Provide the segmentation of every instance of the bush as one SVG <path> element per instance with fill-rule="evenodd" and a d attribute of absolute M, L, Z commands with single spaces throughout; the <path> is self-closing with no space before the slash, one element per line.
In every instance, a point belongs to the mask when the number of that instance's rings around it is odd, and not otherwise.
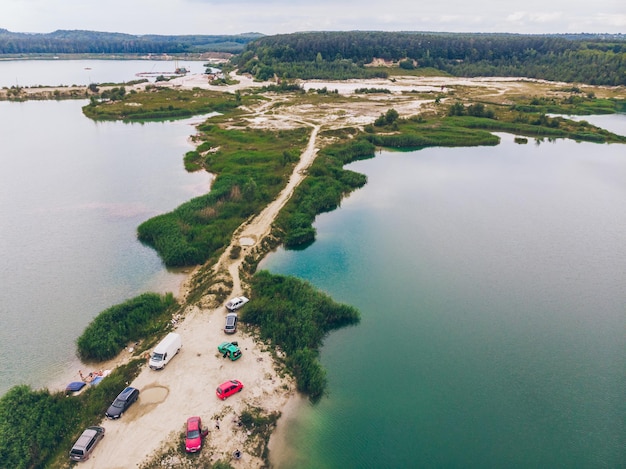
<path fill-rule="evenodd" d="M 342 197 L 351 191 L 364 185 L 367 180 L 366 176 L 341 168 L 345 164 L 360 159 L 373 157 L 375 148 L 371 143 L 364 139 L 359 139 L 344 143 L 338 143 L 324 148 L 309 169 L 307 177 L 298 187 L 284 209 L 280 213 L 276 221 L 280 236 L 286 248 L 301 248 L 313 242 L 316 234 L 312 224 L 317 214 L 334 209 L 339 206 Z"/>
<path fill-rule="evenodd" d="M 287 355 L 285 363 L 296 379 L 299 391 L 309 395 L 312 400 L 322 396 L 326 383 L 325 373 L 318 360 L 318 350 L 326 334 L 331 330 L 344 326 L 359 323 L 359 312 L 353 307 L 336 303 L 329 296 L 314 289 L 309 283 L 292 277 L 273 275 L 266 271 L 260 271 L 251 279 L 252 294 L 255 300 L 247 305 L 241 316 L 243 322 L 259 326 L 261 337 L 280 347 Z"/>
<path fill-rule="evenodd" d="M 115 357 L 129 342 L 139 340 L 146 336 L 159 330 L 170 317 L 173 309 L 177 304 L 171 292 L 163 296 L 152 293 L 146 293 L 118 305 L 113 306 L 102 312 L 90 323 L 83 333 L 77 340 L 78 353 L 81 359 L 103 361 Z"/>
<path fill-rule="evenodd" d="M 61 442 L 71 431 L 72 426 L 76 424 L 78 420 L 74 399 L 67 399 L 60 393 L 52 395 L 45 390 L 33 391 L 27 386 L 23 385 L 12 388 L 0 401 L 0 467 L 19 469 L 23 468 L 44 467 L 44 463 L 49 459 Z"/>
<path fill-rule="evenodd" d="M 12 469 L 54 467 L 66 467 L 69 448 L 87 426 L 98 424 L 107 408 L 115 397 L 138 373 L 143 361 L 135 360 L 117 368 L 96 387 L 91 387 L 77 396 L 68 396 L 60 392 L 51 394 L 48 390 L 34 390 L 24 385 L 14 387 L 0 398 L 0 467 Z"/>

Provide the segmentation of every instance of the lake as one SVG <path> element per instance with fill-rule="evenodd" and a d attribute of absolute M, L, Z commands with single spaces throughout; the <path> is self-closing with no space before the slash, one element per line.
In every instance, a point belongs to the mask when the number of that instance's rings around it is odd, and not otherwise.
<path fill-rule="evenodd" d="M 521 467 L 621 467 L 626 459 L 625 340 L 626 270 L 626 147 L 562 141 L 517 145 L 505 134 L 497 147 L 427 149 L 415 152 L 383 152 L 374 159 L 353 163 L 349 168 L 367 174 L 369 183 L 342 202 L 341 209 L 316 217 L 317 241 L 304 251 L 277 250 L 262 263 L 262 268 L 304 278 L 339 301 L 357 306 L 362 314 L 361 324 L 329 334 L 320 355 L 329 377 L 328 396 L 315 405 L 304 404 L 290 420 L 279 423 L 281 438 L 271 456 L 278 468 Z M 0 217 L 1 292 L 0 393 L 19 382 L 42 386 L 59 381 L 77 368 L 74 341 L 97 312 L 144 291 L 175 291 L 184 274 L 166 271 L 155 253 L 136 241 L 136 225 L 208 190 L 210 176 L 184 172 L 182 161 L 192 129 L 190 121 L 140 124 L 94 123 L 80 113 L 81 101 L 0 103 Z M 59 84 L 80 83 L 87 65 L 56 61 L 49 66 L 75 71 Z M 97 81 L 125 82 L 144 69 L 123 61 L 119 75 Z M 603 117 L 606 127 L 626 135 L 626 120 L 622 115 Z M 20 86 L 35 83 L 49 71 L 46 63 L 27 79 L 16 73 Z M 14 85 L 5 63 L 0 63 L 0 77 Z"/>
<path fill-rule="evenodd" d="M 19 382 L 41 387 L 60 385 L 81 367 L 75 355 L 75 341 L 87 325 L 100 311 L 146 291 L 177 292 L 186 273 L 166 270 L 156 252 L 136 241 L 136 227 L 152 216 L 171 210 L 191 198 L 208 192 L 211 178 L 206 172 L 188 174 L 183 167 L 183 155 L 194 147 L 187 140 L 196 131 L 192 124 L 201 119 L 133 124 L 117 122 L 94 122 L 82 115 L 81 108 L 87 101 L 62 101 L 0 102 L 0 126 L 3 136 L 0 140 L 0 247 L 2 288 L 0 292 L 0 354 L 3 358 L 0 368 L 0 394 Z"/>
<path fill-rule="evenodd" d="M 348 168 L 368 175 L 368 184 L 342 202 L 341 209 L 316 217 L 317 241 L 303 251 L 278 250 L 261 263 L 261 268 L 306 279 L 338 301 L 358 306 L 362 314 L 361 324 L 329 334 L 320 356 L 328 374 L 328 396 L 315 405 L 305 404 L 281 426 L 273 443 L 273 463 L 279 468 L 520 467 L 621 467 L 626 459 L 624 440 L 626 433 L 626 337 L 626 147 L 559 141 L 518 145 L 510 135 L 501 135 L 502 143 L 497 147 L 425 149 L 413 152 L 383 152 L 375 158 L 350 164 Z M 611 121 L 626 134 L 624 115 Z"/>
<path fill-rule="evenodd" d="M 185 67 L 190 73 L 199 74 L 204 73 L 206 68 L 203 61 L 178 60 L 180 61 L 150 60 L 16 60 L 0 61 L 0 87 L 21 86 L 19 87 L 88 85 L 92 83 L 122 83 L 140 79 L 137 73 L 147 72 L 153 74 L 157 72 L 173 73 L 177 67 Z M 155 77 L 149 79 L 154 82 Z"/>

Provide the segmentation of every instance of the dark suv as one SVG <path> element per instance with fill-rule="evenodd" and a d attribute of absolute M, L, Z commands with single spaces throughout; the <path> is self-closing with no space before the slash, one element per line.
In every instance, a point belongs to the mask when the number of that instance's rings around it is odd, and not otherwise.
<path fill-rule="evenodd" d="M 121 417 L 123 413 L 127 410 L 130 405 L 137 400 L 139 394 L 139 390 L 135 388 L 131 387 L 127 387 L 119 394 L 115 400 L 107 410 L 105 414 L 109 419 L 116 419 Z"/>
<path fill-rule="evenodd" d="M 88 459 L 97 444 L 105 435 L 105 428 L 98 426 L 92 426 L 85 429 L 73 446 L 69 454 L 70 459 L 74 461 L 84 461 Z"/>

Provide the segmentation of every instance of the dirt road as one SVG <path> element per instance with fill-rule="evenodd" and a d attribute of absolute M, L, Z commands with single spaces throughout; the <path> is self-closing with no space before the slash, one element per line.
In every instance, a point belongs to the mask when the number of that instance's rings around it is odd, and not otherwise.
<path fill-rule="evenodd" d="M 183 348 L 162 371 L 153 371 L 146 366 L 131 385 L 140 389 L 140 398 L 118 421 L 105 420 L 102 425 L 106 428 L 106 436 L 96 449 L 90 460 L 82 464 L 82 468 L 98 468 L 117 469 L 138 467 L 169 442 L 178 442 L 188 416 L 200 415 L 210 430 L 203 452 L 212 454 L 211 461 L 231 460 L 233 452 L 239 448 L 243 454 L 236 466 L 242 468 L 262 467 L 263 461 L 250 451 L 246 433 L 234 423 L 243 410 L 257 406 L 268 412 L 280 411 L 292 394 L 293 382 L 276 374 L 270 354 L 250 337 L 238 332 L 234 337 L 225 335 L 223 331 L 225 307 L 209 310 L 194 306 L 188 310 L 176 330 L 182 337 Z M 240 228 L 231 243 L 251 246 L 261 241 L 270 231 L 272 222 L 305 175 L 305 170 L 313 161 L 317 152 L 315 145 L 319 125 L 314 125 L 308 144 L 292 174 L 288 184 L 276 199 L 251 221 Z M 232 297 L 242 293 L 239 271 L 243 256 L 236 260 L 229 259 L 227 250 L 218 263 L 217 268 L 227 268 L 233 279 Z M 238 379 L 244 383 L 244 390 L 223 402 L 216 397 L 215 388 L 228 379 Z M 243 354 L 242 358 L 234 362 L 222 357 L 216 348 L 222 341 L 237 339 Z M 220 420 L 219 430 L 214 424 Z"/>

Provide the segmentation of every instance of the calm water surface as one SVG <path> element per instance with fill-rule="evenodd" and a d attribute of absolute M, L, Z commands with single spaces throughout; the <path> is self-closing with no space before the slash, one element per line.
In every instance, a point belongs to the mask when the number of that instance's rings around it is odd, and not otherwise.
<path fill-rule="evenodd" d="M 408 153 L 383 152 L 374 159 L 353 163 L 350 169 L 367 174 L 369 183 L 344 201 L 340 210 L 316 218 L 317 241 L 304 251 L 277 251 L 260 267 L 304 278 L 342 302 L 357 306 L 362 313 L 362 324 L 330 334 L 322 350 L 322 361 L 328 372 L 329 396 L 314 406 L 308 405 L 283 430 L 274 458 L 278 468 L 539 467 L 622 467 L 626 457 L 626 353 L 626 147 L 569 142 L 515 145 L 512 136 L 502 135 L 503 143 L 496 147 L 447 149 L 437 148 Z"/>
<path fill-rule="evenodd" d="M 0 220 L 0 277 L 2 281 L 0 292 L 0 394 L 15 384 L 26 383 L 39 387 L 67 379 L 68 368 L 76 373 L 79 365 L 75 357 L 75 340 L 98 312 L 146 291 L 177 292 L 184 273 L 167 271 L 154 251 L 140 244 L 136 238 L 136 227 L 150 217 L 171 210 L 181 203 L 208 191 L 211 177 L 206 173 L 188 174 L 183 167 L 183 154 L 193 148 L 186 139 L 196 131 L 189 121 L 137 124 L 110 122 L 95 123 L 82 115 L 81 108 L 86 101 L 40 101 L 19 103 L 0 102 Z"/>
<path fill-rule="evenodd" d="M 410 153 L 388 153 L 349 166 L 368 175 L 369 183 L 344 201 L 340 210 L 317 217 L 318 241 L 302 252 L 280 250 L 263 262 L 263 268 L 304 278 L 342 302 L 356 305 L 362 312 L 362 324 L 330 334 L 321 353 L 329 376 L 329 396 L 314 406 L 306 405 L 286 429 L 281 451 L 274 454 L 278 468 L 415 467 L 623 467 L 626 413 L 625 307 L 626 303 L 626 152 L 623 146 L 567 142 L 515 145 L 507 135 L 498 147 L 423 150 Z M 209 176 L 184 173 L 181 157 L 190 147 L 185 138 L 194 132 L 188 122 L 139 124 L 95 123 L 81 116 L 81 102 L 0 103 L 0 280 L 0 394 L 17 382 L 41 386 L 64 379 L 76 365 L 74 340 L 98 311 L 145 291 L 175 291 L 182 276 L 165 270 L 155 253 L 136 241 L 136 225 L 208 190 Z M 0 62 L 0 86 L 24 86 L 128 81 L 157 63 L 125 61 L 97 61 L 51 61 L 43 62 Z M 588 121 L 626 135 L 624 116 L 584 117 Z"/>
<path fill-rule="evenodd" d="M 187 68 L 191 73 L 198 74 L 205 72 L 204 62 L 183 60 L 176 62 L 172 60 L 168 61 L 158 60 L 12 60 L 8 61 L 0 61 L 0 87 L 23 86 L 55 86 L 88 85 L 92 83 L 121 83 L 141 79 L 136 74 L 142 72 L 164 72 L 173 73 L 177 66 Z"/>

